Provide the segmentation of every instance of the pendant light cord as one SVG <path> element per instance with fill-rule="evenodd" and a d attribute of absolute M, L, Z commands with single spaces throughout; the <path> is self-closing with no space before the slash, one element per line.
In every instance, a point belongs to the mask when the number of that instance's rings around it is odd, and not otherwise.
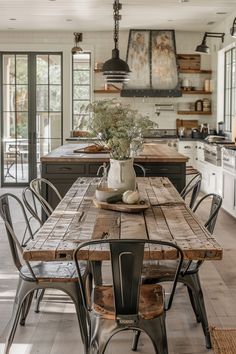
<path fill-rule="evenodd" d="M 122 7 L 122 4 L 119 3 L 119 0 L 115 0 L 114 5 L 113 3 L 113 7 L 114 13 L 113 11 L 114 23 L 114 39 L 115 49 L 118 49 L 119 33 L 119 22 L 121 19 L 121 14 L 120 16 L 119 11 Z"/>

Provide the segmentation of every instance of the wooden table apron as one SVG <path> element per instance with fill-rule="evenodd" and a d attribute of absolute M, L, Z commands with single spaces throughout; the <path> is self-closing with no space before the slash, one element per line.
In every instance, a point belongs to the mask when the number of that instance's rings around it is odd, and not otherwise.
<path fill-rule="evenodd" d="M 141 198 L 150 203 L 150 208 L 141 213 L 132 214 L 108 210 L 99 209 L 94 206 L 93 201 L 95 191 L 100 182 L 100 178 L 90 178 L 84 177 L 77 180 L 49 218 L 38 232 L 34 241 L 30 241 L 24 251 L 23 256 L 26 261 L 39 261 L 68 260 L 72 259 L 73 252 L 79 242 L 91 239 L 109 238 L 122 239 L 132 238 L 137 239 L 165 240 L 175 242 L 183 250 L 185 259 L 204 260 L 220 260 L 222 256 L 222 249 L 211 234 L 205 228 L 202 223 L 188 207 L 170 181 L 165 177 L 138 178 L 137 183 Z M 146 258 L 161 259 L 176 259 L 176 252 L 156 247 L 146 253 Z M 97 260 L 107 259 L 108 253 L 106 249 L 97 248 L 92 251 L 82 253 L 81 257 Z"/>

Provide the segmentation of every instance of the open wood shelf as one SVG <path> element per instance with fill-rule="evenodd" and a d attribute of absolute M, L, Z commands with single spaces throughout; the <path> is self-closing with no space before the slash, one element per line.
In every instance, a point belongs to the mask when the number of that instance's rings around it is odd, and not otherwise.
<path fill-rule="evenodd" d="M 186 115 L 210 115 L 213 113 L 211 112 L 195 111 L 177 111 L 177 114 Z"/>
<path fill-rule="evenodd" d="M 180 69 L 180 71 L 178 72 L 183 73 L 188 73 L 192 74 L 190 73 L 197 74 L 211 74 L 212 72 L 212 70 L 207 70 L 191 69 Z"/>
<path fill-rule="evenodd" d="M 194 95 L 205 94 L 211 94 L 213 93 L 208 91 L 202 90 L 183 90 L 182 88 L 182 94 L 194 94 L 192 95 L 196 94 Z"/>
<path fill-rule="evenodd" d="M 100 93 L 104 94 L 102 93 L 107 94 L 113 94 L 120 93 L 121 90 L 115 89 L 106 89 L 108 90 L 102 89 L 101 89 L 94 90 L 94 93 Z"/>

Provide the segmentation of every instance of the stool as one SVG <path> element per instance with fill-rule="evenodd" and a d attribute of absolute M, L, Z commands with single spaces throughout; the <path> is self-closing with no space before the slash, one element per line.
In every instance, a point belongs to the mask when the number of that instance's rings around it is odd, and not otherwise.
<path fill-rule="evenodd" d="M 199 171 L 192 166 L 186 166 L 186 175 L 191 175 L 199 173 Z"/>

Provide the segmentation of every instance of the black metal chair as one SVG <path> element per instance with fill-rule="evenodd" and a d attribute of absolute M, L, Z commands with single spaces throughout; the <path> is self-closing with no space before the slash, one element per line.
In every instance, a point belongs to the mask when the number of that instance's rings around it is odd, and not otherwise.
<path fill-rule="evenodd" d="M 187 196 L 190 197 L 189 206 L 191 209 L 193 208 L 200 191 L 202 178 L 202 174 L 201 173 L 197 173 L 187 184 L 181 192 L 180 194 L 183 199 L 185 200 Z"/>
<path fill-rule="evenodd" d="M 196 316 L 197 322 L 201 323 L 205 337 L 206 343 L 206 348 L 211 348 L 211 342 L 210 338 L 208 321 L 205 307 L 203 294 L 200 281 L 199 274 L 199 269 L 203 261 L 184 261 L 181 271 L 178 277 L 178 281 L 186 285 L 190 299 L 191 304 L 193 309 Z M 211 199 L 211 204 L 209 210 L 209 214 L 206 221 L 204 225 L 208 230 L 212 234 L 213 233 L 217 218 L 222 203 L 222 199 L 218 194 L 210 193 L 201 198 L 194 208 L 193 210 L 195 213 L 205 200 Z M 161 282 L 173 280 L 175 274 L 172 266 L 176 267 L 174 264 L 167 268 L 166 266 L 160 264 L 159 269 L 153 268 L 150 272 L 150 267 L 144 268 L 143 277 L 143 284 L 153 284 Z M 139 334 L 137 334 L 134 343 L 133 350 L 137 350 L 137 346 L 138 338 Z"/>
<path fill-rule="evenodd" d="M 14 220 L 12 210 L 13 208 L 15 214 L 16 207 L 22 211 L 23 219 L 30 231 L 30 225 L 22 202 L 13 194 L 7 193 L 0 196 L 0 216 L 3 218 L 14 263 L 19 272 L 19 276 L 18 285 L 14 302 L 13 312 L 9 324 L 9 331 L 7 335 L 4 354 L 8 354 L 15 335 L 18 322 L 21 314 L 20 324 L 24 326 L 32 301 L 34 290 L 51 288 L 60 290 L 67 294 L 75 304 L 82 339 L 84 346 L 84 353 L 87 354 L 88 342 L 88 330 L 85 313 L 82 303 L 74 262 L 47 262 L 31 263 L 23 260 L 23 250 L 19 236 L 19 224 L 16 233 L 13 221 Z M 81 280 L 85 281 L 87 274 L 87 268 L 81 269 Z"/>
<path fill-rule="evenodd" d="M 179 247 L 169 242 L 137 239 L 116 240 L 112 239 L 110 240 L 98 240 L 85 242 L 79 245 L 74 254 L 74 259 L 77 269 L 82 297 L 88 320 L 90 324 L 89 353 L 103 354 L 109 341 L 113 335 L 120 331 L 129 330 L 137 330 L 144 331 L 150 338 L 156 354 L 168 354 L 168 349 L 165 322 L 165 312 L 170 309 L 172 302 L 180 269 L 183 261 L 183 253 Z M 152 249 L 159 250 L 162 255 L 165 250 L 171 253 L 175 252 L 177 259 L 175 276 L 173 280 L 169 298 L 165 297 L 164 289 L 160 284 L 143 285 L 141 279 L 142 275 L 143 259 L 152 259 Z M 94 263 L 93 252 L 101 249 L 102 253 L 107 252 L 106 256 L 99 268 L 101 274 L 96 271 L 93 274 L 93 287 L 89 286 L 90 292 L 84 285 L 80 268 L 80 260 L 84 251 L 88 260 L 89 264 Z M 109 280 L 111 285 L 107 285 Z M 97 269 L 92 266 L 92 269 Z"/>
<path fill-rule="evenodd" d="M 41 202 L 43 209 L 47 217 L 50 216 L 54 209 L 54 207 L 47 199 L 46 201 L 45 194 L 46 196 L 49 189 L 51 190 L 51 194 L 55 197 L 54 198 L 55 201 L 56 199 L 58 204 L 62 199 L 62 197 L 58 190 L 51 182 L 44 178 L 39 177 L 34 179 L 30 182 L 30 188 Z"/>

